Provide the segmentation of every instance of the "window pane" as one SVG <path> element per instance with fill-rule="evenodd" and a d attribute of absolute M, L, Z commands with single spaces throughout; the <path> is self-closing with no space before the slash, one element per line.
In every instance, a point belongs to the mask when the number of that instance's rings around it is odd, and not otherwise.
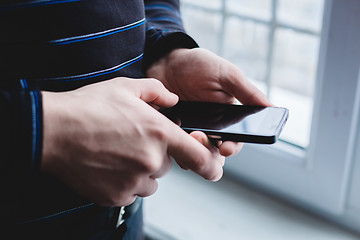
<path fill-rule="evenodd" d="M 181 0 L 181 3 L 184 4 L 193 4 L 197 6 L 200 6 L 214 9 L 218 9 L 220 8 L 222 4 L 222 0 L 195 0 L 197 1 L 189 0 Z"/>
<path fill-rule="evenodd" d="M 319 37 L 305 34 L 297 33 L 291 30 L 285 29 L 277 29 L 275 36 L 275 41 L 273 61 L 271 80 L 272 86 L 284 88 L 299 94 L 312 97 L 317 66 L 317 60 L 319 44 Z"/>
<path fill-rule="evenodd" d="M 224 45 L 224 57 L 241 68 L 247 77 L 264 82 L 265 80 L 267 61 L 266 63 L 268 44 L 268 33 L 269 35 L 268 27 L 264 25 L 255 23 L 251 21 L 245 21 L 231 16 L 226 22 L 226 27 Z"/>
<path fill-rule="evenodd" d="M 320 32 L 322 23 L 322 16 L 323 10 L 324 0 L 278 0 L 278 20 L 281 22 L 311 30 L 316 32 Z"/>
<path fill-rule="evenodd" d="M 182 14 L 185 28 L 190 35 L 194 38 L 201 47 L 208 49 L 218 54 L 220 28 L 221 20 L 221 15 L 218 13 L 214 13 L 208 12 L 204 10 L 198 9 L 194 9 L 190 7 L 182 7 Z"/>
<path fill-rule="evenodd" d="M 227 10 L 232 13 L 240 13 L 238 14 L 254 17 L 265 20 L 269 20 L 271 16 L 271 0 L 227 0 L 226 2 Z"/>
<path fill-rule="evenodd" d="M 282 135 L 282 139 L 303 147 L 308 145 L 309 134 L 311 123 L 312 102 L 316 75 L 319 46 L 319 37 L 306 34 L 297 33 L 288 29 L 277 29 L 275 36 L 275 40 L 273 60 L 271 79 L 270 98 L 276 105 L 286 107 L 290 109 L 291 114 L 286 127 Z"/>

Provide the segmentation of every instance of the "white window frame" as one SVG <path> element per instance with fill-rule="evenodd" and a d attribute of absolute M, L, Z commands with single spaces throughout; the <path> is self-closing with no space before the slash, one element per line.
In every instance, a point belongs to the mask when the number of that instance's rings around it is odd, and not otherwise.
<path fill-rule="evenodd" d="M 355 158 L 356 149 L 360 147 L 360 138 L 357 134 L 359 126 L 360 102 L 360 0 L 326 0 L 325 3 L 318 68 L 309 148 L 302 149 L 280 142 L 272 146 L 263 146 L 247 144 L 239 155 L 227 160 L 225 171 L 240 179 L 257 185 L 279 195 L 291 201 L 313 210 L 337 221 L 345 220 L 348 211 L 349 194 L 352 178 L 352 166 L 359 160 Z M 356 216 L 352 213 L 351 219 L 356 219 L 357 223 L 345 223 L 360 231 L 360 213 Z M 360 183 L 355 183 L 356 187 L 360 187 Z M 360 210 L 360 201 L 357 206 Z"/>

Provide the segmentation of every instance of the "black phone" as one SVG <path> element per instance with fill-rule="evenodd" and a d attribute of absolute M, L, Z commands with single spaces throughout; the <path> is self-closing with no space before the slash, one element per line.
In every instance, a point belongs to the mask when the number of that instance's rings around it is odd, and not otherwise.
<path fill-rule="evenodd" d="M 287 120 L 289 113 L 288 109 L 279 107 L 269 107 L 242 105 L 238 105 L 204 102 L 179 101 L 176 105 L 170 108 L 162 109 L 159 111 L 175 123 L 179 124 L 181 128 L 188 132 L 198 130 L 207 134 L 209 138 L 225 141 L 246 142 L 264 144 L 272 144 L 276 142 Z"/>

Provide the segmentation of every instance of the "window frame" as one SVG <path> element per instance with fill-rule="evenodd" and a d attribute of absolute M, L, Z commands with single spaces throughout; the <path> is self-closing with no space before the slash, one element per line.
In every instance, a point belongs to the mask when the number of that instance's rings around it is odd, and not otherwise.
<path fill-rule="evenodd" d="M 345 214 L 347 206 L 351 181 L 351 168 L 356 160 L 355 155 L 356 148 L 360 143 L 356 135 L 359 124 L 360 108 L 360 31 L 353 31 L 360 28 L 360 15 L 355 12 L 360 10 L 360 1 L 350 0 L 341 1 L 329 0 L 325 3 L 316 86 L 309 148 L 301 150 L 282 141 L 272 146 L 246 145 L 240 154 L 227 160 L 225 171 L 240 179 L 257 185 L 283 197 L 291 201 L 326 215 L 340 216 Z"/>
<path fill-rule="evenodd" d="M 227 159 L 224 169 L 225 173 L 239 180 L 241 184 L 245 182 L 262 190 L 311 211 L 360 233 L 360 205 L 359 198 L 360 178 L 355 174 L 360 174 L 360 148 L 356 148 L 360 145 L 360 31 L 355 31 L 360 29 L 360 1 L 356 0 L 337 1 L 333 0 L 324 0 L 324 6 L 319 55 L 317 67 L 316 84 L 314 94 L 310 135 L 308 147 L 304 148 L 282 141 L 269 146 L 250 144 L 245 144 L 244 149 L 236 156 Z M 201 7 L 191 2 L 182 3 L 182 5 L 211 13 L 220 13 L 222 17 L 220 31 L 218 35 L 218 49 L 217 53 L 221 55 L 224 42 L 225 24 L 225 17 L 232 16 L 226 10 L 226 0 L 221 0 L 221 10 L 210 7 Z M 266 24 L 270 21 L 261 19 L 255 21 Z M 272 0 L 273 4 L 279 0 Z"/>

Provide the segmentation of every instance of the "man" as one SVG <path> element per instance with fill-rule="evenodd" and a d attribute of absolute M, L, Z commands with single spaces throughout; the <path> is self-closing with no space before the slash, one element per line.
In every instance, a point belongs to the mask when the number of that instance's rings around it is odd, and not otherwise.
<path fill-rule="evenodd" d="M 170 169 L 172 156 L 183 169 L 190 169 L 206 179 L 216 181 L 221 178 L 224 158 L 240 151 L 241 145 L 231 142 L 223 142 L 216 149 L 202 132 L 186 133 L 158 112 L 157 108 L 173 106 L 179 99 L 231 103 L 237 99 L 245 104 L 270 105 L 265 96 L 246 80 L 239 69 L 230 63 L 208 51 L 197 48 L 196 44 L 182 29 L 178 0 L 35 0 L 31 1 L 9 1 L 0 5 L 1 45 L 1 82 L 0 100 L 2 137 L 1 144 L 1 185 L 2 189 L 1 210 L 1 234 L 8 234 L 6 239 L 21 239 L 25 237 L 43 239 L 141 239 L 141 200 L 135 200 L 153 194 L 157 188 L 157 178 L 162 176 Z"/>

